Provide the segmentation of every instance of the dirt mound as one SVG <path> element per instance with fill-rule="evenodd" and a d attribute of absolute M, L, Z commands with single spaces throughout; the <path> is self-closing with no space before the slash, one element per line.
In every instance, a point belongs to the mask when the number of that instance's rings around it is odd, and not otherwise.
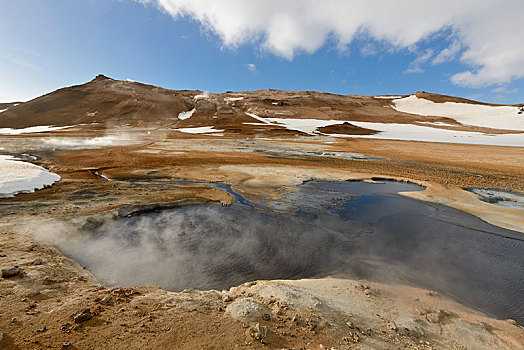
<path fill-rule="evenodd" d="M 377 133 L 377 131 L 356 126 L 348 122 L 344 122 L 343 124 L 339 124 L 318 128 L 319 131 L 324 133 L 333 134 L 359 135 L 372 135 Z"/>

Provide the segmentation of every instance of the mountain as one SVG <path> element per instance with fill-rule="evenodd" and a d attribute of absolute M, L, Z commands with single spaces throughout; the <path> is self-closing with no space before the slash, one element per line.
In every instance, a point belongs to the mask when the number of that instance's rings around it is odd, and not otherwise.
<path fill-rule="evenodd" d="M 62 126 L 94 123 L 117 126 L 152 128 L 171 126 L 180 128 L 212 126 L 227 133 L 250 135 L 256 133 L 254 129 L 271 129 L 274 133 L 308 133 L 306 128 L 275 128 L 275 123 L 282 124 L 280 120 L 307 119 L 326 121 L 415 124 L 420 123 L 468 128 L 469 132 L 484 128 L 497 128 L 497 123 L 476 122 L 466 118 L 467 123 L 461 122 L 461 113 L 478 114 L 478 107 L 488 120 L 492 110 L 500 113 L 500 106 L 473 101 L 451 96 L 434 94 L 420 91 L 413 95 L 385 96 L 340 95 L 310 91 L 296 91 L 264 90 L 215 94 L 192 90 L 170 90 L 137 82 L 114 80 L 103 75 L 99 75 L 91 81 L 84 84 L 63 88 L 24 103 L 0 104 L 0 128 L 23 128 L 42 125 Z M 502 117 L 505 121 L 502 130 L 516 124 L 515 130 L 524 130 L 523 118 L 514 117 L 520 112 L 517 106 L 511 106 Z M 340 127 L 330 127 L 333 132 L 364 134 L 368 133 L 348 124 Z M 319 127 L 327 126 L 327 123 L 319 123 Z M 442 112 L 442 106 L 447 107 L 446 111 Z"/>
<path fill-rule="evenodd" d="M 172 91 L 140 83 L 114 80 L 99 74 L 95 79 L 85 84 L 63 88 L 8 109 L 0 115 L 0 126 L 8 128 L 21 128 L 40 125 L 53 125 L 60 126 L 80 124 L 112 122 L 116 124 L 123 124 L 128 123 L 136 125 L 147 124 L 174 117 L 191 106 L 191 96 L 195 93 L 188 91 Z"/>

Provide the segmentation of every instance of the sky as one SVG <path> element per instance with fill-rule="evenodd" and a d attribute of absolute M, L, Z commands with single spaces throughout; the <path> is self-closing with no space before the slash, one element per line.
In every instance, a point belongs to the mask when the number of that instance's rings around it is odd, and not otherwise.
<path fill-rule="evenodd" d="M 172 89 L 190 89 L 214 92 L 256 90 L 260 89 L 311 90 L 341 94 L 384 95 L 410 94 L 420 90 L 464 97 L 486 102 L 509 104 L 524 103 L 524 31 L 522 26 L 523 0 L 395 0 L 249 0 L 0 0 L 0 102 L 26 101 L 62 87 L 85 83 L 100 73 L 116 79 L 129 79 Z"/>

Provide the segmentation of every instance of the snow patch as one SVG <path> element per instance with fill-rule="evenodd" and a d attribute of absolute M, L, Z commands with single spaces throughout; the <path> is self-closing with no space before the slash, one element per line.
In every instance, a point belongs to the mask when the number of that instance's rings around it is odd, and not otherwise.
<path fill-rule="evenodd" d="M 215 130 L 213 126 L 203 126 L 203 127 L 183 128 L 179 128 L 174 130 L 179 131 L 184 133 L 197 134 L 215 133 L 219 133 L 225 131 L 216 129 Z"/>
<path fill-rule="evenodd" d="M 196 110 L 194 107 L 192 110 L 179 113 L 178 118 L 180 120 L 185 120 L 190 118 Z"/>
<path fill-rule="evenodd" d="M 389 96 L 383 95 L 381 96 L 373 96 L 374 98 L 379 99 L 395 99 L 402 98 L 401 94 L 400 96 Z"/>
<path fill-rule="evenodd" d="M 298 131 L 306 133 L 311 135 L 317 133 L 316 129 L 322 127 L 333 125 L 342 124 L 346 121 L 334 120 L 305 119 L 276 118 L 265 118 L 270 122 L 283 126 L 290 130 Z"/>
<path fill-rule="evenodd" d="M 0 155 L 0 198 L 12 197 L 20 193 L 27 193 L 35 191 L 51 185 L 61 179 L 59 175 L 52 173 L 41 167 L 30 163 L 19 161 L 15 158 L 11 156 Z"/>
<path fill-rule="evenodd" d="M 195 101 L 199 99 L 205 98 L 209 98 L 209 93 L 205 91 L 200 94 L 194 96 L 193 98 Z"/>
<path fill-rule="evenodd" d="M 524 147 L 524 134 L 488 134 L 476 132 L 472 132 L 451 130 L 418 125 L 389 123 L 359 122 L 351 121 L 351 124 L 360 127 L 380 131 L 378 134 L 370 135 L 326 134 L 330 136 L 341 137 L 352 137 L 377 139 L 400 140 L 466 144 L 505 146 Z"/>
<path fill-rule="evenodd" d="M 456 127 L 457 125 L 447 123 L 443 122 L 436 122 L 420 121 L 416 121 L 417 124 L 433 125 L 438 126 L 452 126 Z"/>
<path fill-rule="evenodd" d="M 9 108 L 5 108 L 7 109 L 0 109 L 0 113 L 7 111 Z"/>
<path fill-rule="evenodd" d="M 228 101 L 237 101 L 242 100 L 245 98 L 243 97 L 229 97 L 231 98 L 226 98 L 223 100 Z"/>
<path fill-rule="evenodd" d="M 0 134 L 7 135 L 16 135 L 28 133 L 35 133 L 53 131 L 68 128 L 75 127 L 73 126 L 63 126 L 59 127 L 49 126 L 32 126 L 34 127 L 29 127 L 20 129 L 4 128 L 0 128 Z"/>
<path fill-rule="evenodd" d="M 520 108 L 509 106 L 493 106 L 450 102 L 438 103 L 411 95 L 412 96 L 394 100 L 394 109 L 401 112 L 427 116 L 432 116 L 449 117 L 463 124 L 489 128 L 524 131 L 524 115 L 518 113 Z"/>
<path fill-rule="evenodd" d="M 273 123 L 272 123 L 264 118 L 258 116 L 252 113 L 250 113 L 246 112 L 245 114 L 264 123 L 264 124 L 273 125 L 277 125 Z"/>
<path fill-rule="evenodd" d="M 298 131 L 313 135 L 320 134 L 337 137 L 351 137 L 383 139 L 450 143 L 505 146 L 524 147 L 524 134 L 490 134 L 434 128 L 429 126 L 408 124 L 363 122 L 334 120 L 302 119 L 280 118 L 263 118 L 251 113 L 245 113 L 248 115 L 262 122 L 263 123 L 242 123 L 252 125 L 269 125 L 285 127 L 290 130 Z M 342 124 L 348 122 L 358 127 L 379 131 L 379 133 L 372 135 L 328 134 L 318 132 L 317 128 L 333 125 Z M 435 122 L 434 125 L 450 125 L 440 122 Z M 430 124 L 431 122 L 422 122 Z"/>
<path fill-rule="evenodd" d="M 264 123 L 244 123 L 242 124 L 257 125 L 270 125 L 282 127 L 295 131 L 303 132 L 311 135 L 318 134 L 317 128 L 333 125 L 342 124 L 347 121 L 335 120 L 304 119 L 294 118 L 263 118 L 251 113 L 245 113 L 249 116 Z"/>

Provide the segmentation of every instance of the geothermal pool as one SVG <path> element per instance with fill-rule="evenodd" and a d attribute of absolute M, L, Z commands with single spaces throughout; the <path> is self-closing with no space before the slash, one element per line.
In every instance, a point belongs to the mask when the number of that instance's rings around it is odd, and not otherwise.
<path fill-rule="evenodd" d="M 104 220 L 101 225 L 79 230 L 72 235 L 69 231 L 53 234 L 51 242 L 90 271 L 103 283 L 110 285 L 130 286 L 151 284 L 175 291 L 191 288 L 204 289 L 224 289 L 248 281 L 264 279 L 293 279 L 333 275 L 351 278 L 363 278 L 385 282 L 398 282 L 435 290 L 458 301 L 500 318 L 512 318 L 524 325 L 524 234 L 496 227 L 472 216 L 450 208 L 401 196 L 396 192 L 421 190 L 417 185 L 386 181 L 382 183 L 310 181 L 300 185 L 298 191 L 285 191 L 281 200 L 250 202 L 236 193 L 237 201 L 229 207 L 213 204 L 194 205 L 128 217 Z"/>

